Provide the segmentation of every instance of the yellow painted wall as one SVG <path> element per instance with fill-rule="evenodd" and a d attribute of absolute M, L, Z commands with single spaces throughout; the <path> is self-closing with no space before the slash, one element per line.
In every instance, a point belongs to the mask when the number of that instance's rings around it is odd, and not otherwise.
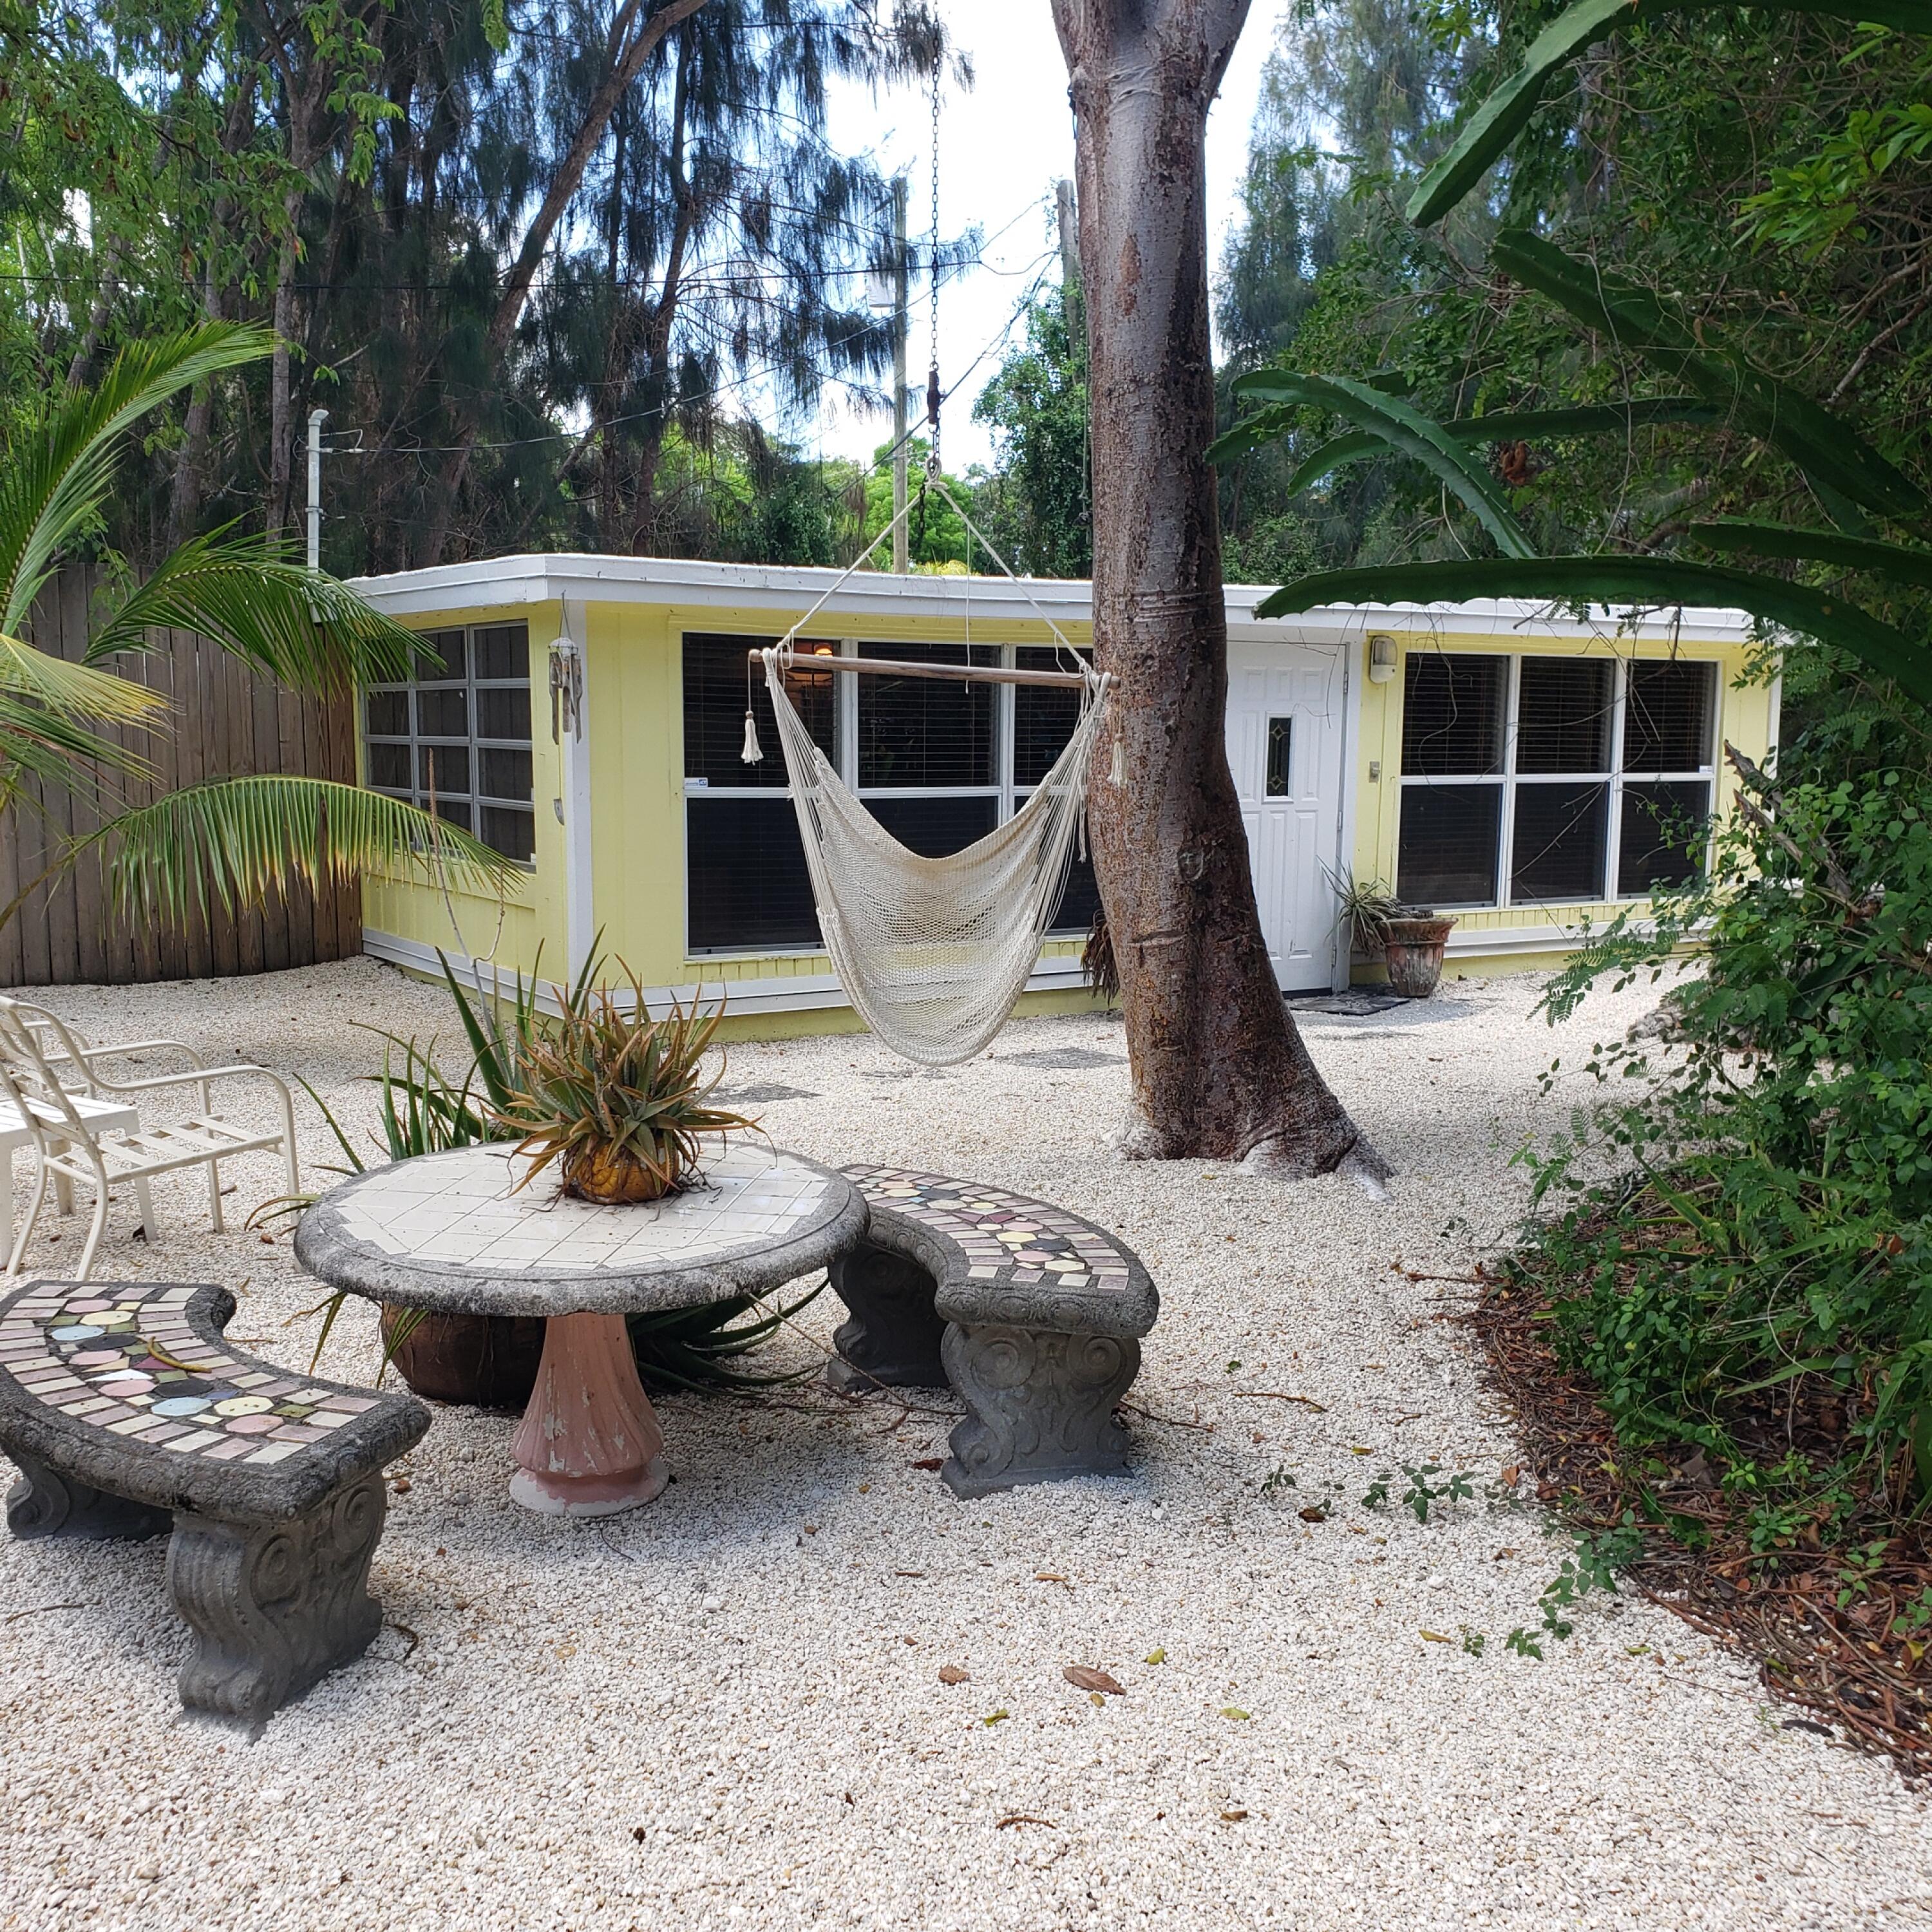
<path fill-rule="evenodd" d="M 1745 646 L 1684 644 L 1674 651 L 1667 640 L 1396 632 L 1400 658 L 1394 677 L 1380 684 L 1368 680 L 1368 640 L 1360 641 L 1356 670 L 1363 694 L 1358 748 L 1354 763 L 1355 825 L 1353 866 L 1356 879 L 1394 883 L 1397 872 L 1404 693 L 1407 658 L 1411 650 L 1502 655 L 1547 655 L 1658 658 L 1675 656 L 1718 663 L 1718 810 L 1726 814 L 1736 791 L 1736 775 L 1722 760 L 1722 747 L 1728 741 L 1760 763 L 1768 755 L 1772 731 L 1772 692 L 1765 685 L 1739 685 L 1749 654 Z M 1458 938 L 1488 931 L 1502 934 L 1558 925 L 1600 928 L 1630 906 L 1630 902 L 1602 902 L 1564 905 L 1538 904 L 1458 912 Z M 1500 951 L 1452 954 L 1446 969 L 1451 976 L 1552 970 L 1564 962 L 1562 952 Z M 1358 962 L 1352 976 L 1363 982 L 1384 977 L 1381 965 Z"/>

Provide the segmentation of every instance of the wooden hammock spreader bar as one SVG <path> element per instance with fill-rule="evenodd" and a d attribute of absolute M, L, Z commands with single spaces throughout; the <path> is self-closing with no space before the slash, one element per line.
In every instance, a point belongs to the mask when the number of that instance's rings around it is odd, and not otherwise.
<path fill-rule="evenodd" d="M 794 671 L 827 670 L 856 674 L 878 674 L 951 681 L 970 680 L 1016 685 L 1082 689 L 1088 682 L 1083 674 L 981 666 L 951 665 L 802 653 L 795 656 L 790 668 Z M 747 652 L 750 659 L 761 658 L 763 647 L 754 647 Z"/>

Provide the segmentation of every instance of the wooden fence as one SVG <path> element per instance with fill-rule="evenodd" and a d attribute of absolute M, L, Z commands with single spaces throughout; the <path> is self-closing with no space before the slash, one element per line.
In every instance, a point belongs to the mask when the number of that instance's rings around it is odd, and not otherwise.
<path fill-rule="evenodd" d="M 137 982 L 262 972 L 342 958 L 361 950 L 360 890 L 356 884 L 313 894 L 298 884 L 259 910 L 227 916 L 215 898 L 178 927 L 125 914 L 116 906 L 97 854 L 90 854 L 49 883 L 36 886 L 0 929 L 0 986 Z M 104 800 L 140 805 L 179 786 L 229 776 L 281 772 L 355 781 L 352 701 L 301 698 L 251 674 L 235 658 L 190 633 L 167 632 L 164 648 L 145 658 L 118 660 L 120 670 L 168 694 L 172 705 L 171 731 L 124 730 L 118 735 L 154 767 L 153 780 L 104 778 Z M 0 909 L 38 877 L 73 836 L 99 824 L 92 804 L 29 781 L 26 796 L 0 816 Z M 30 640 L 64 658 L 78 658 L 84 650 L 97 573 L 70 568 L 50 583 L 34 611 Z"/>

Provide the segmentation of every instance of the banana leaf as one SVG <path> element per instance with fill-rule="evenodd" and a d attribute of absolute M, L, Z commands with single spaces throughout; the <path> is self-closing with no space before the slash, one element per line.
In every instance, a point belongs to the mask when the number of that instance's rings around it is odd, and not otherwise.
<path fill-rule="evenodd" d="M 1274 406 L 1210 447 L 1210 459 L 1219 461 L 1252 445 L 1245 439 L 1257 424 L 1280 421 L 1284 428 L 1296 410 L 1313 408 L 1341 416 L 1396 452 L 1420 462 L 1457 495 L 1508 556 L 1525 559 L 1534 556 L 1534 547 L 1510 509 L 1504 491 L 1444 428 L 1396 398 L 1356 380 L 1279 370 L 1265 370 L 1245 375 L 1234 385 L 1237 393 L 1266 398 Z"/>
<path fill-rule="evenodd" d="M 1518 69 L 1472 114 L 1448 152 L 1423 175 L 1404 212 L 1410 222 L 1424 226 L 1440 220 L 1472 192 L 1530 121 L 1550 80 L 1559 69 L 1618 28 L 1652 21 L 1664 15 L 1733 3 L 1733 0 L 1578 0 L 1532 42 Z M 1908 33 L 1932 32 L 1932 22 L 1923 0 L 1751 0 L 1762 8 L 1858 23 L 1869 21 Z"/>
<path fill-rule="evenodd" d="M 1846 569 L 1882 575 L 1914 586 L 1932 588 L 1932 550 L 1915 549 L 1877 541 L 1744 519 L 1721 518 L 1692 526 L 1685 533 L 1686 537 L 1712 549 L 1837 565 Z"/>
<path fill-rule="evenodd" d="M 1730 606 L 1846 652 L 1924 706 L 1932 706 L 1932 649 L 1827 592 L 1745 571 L 1670 558 L 1580 556 L 1406 563 L 1311 573 L 1274 592 L 1257 607 L 1257 616 L 1274 618 L 1332 604 L 1459 602 L 1478 598 L 1514 597 L 1604 604 Z"/>

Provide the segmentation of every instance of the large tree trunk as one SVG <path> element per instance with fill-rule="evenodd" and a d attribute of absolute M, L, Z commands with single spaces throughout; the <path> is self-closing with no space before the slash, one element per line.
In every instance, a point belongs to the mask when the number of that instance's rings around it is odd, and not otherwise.
<path fill-rule="evenodd" d="M 1302 1177 L 1347 1166 L 1367 1180 L 1388 1171 L 1315 1070 L 1279 992 L 1262 938 L 1238 802 L 1226 755 L 1226 635 L 1215 478 L 1204 454 L 1214 426 L 1204 182 L 1205 118 L 1248 10 L 1248 0 L 1052 0 L 1077 117 L 1080 257 L 1088 318 L 1092 421 L 1095 640 L 1098 664 L 1118 679 L 1108 744 L 1100 748 L 1092 808 L 1096 870 L 1119 970 L 1138 1119 L 1129 1150 L 1148 1157 L 1243 1160 L 1255 1171 Z M 1107 776 L 1117 754 L 1122 783 Z"/>

